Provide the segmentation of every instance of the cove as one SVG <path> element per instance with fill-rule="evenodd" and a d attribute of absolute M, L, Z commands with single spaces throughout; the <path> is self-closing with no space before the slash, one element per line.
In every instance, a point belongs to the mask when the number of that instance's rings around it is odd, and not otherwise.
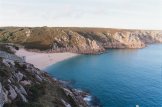
<path fill-rule="evenodd" d="M 162 107 L 162 44 L 155 44 L 142 49 L 110 49 L 106 52 L 100 55 L 81 55 L 58 63 L 46 68 L 46 71 L 53 76 L 57 78 L 62 80 L 73 81 L 72 86 L 77 89 L 88 90 L 91 94 L 95 96 L 99 99 L 102 106 L 105 107 L 136 107 L 137 104 L 141 107 Z"/>

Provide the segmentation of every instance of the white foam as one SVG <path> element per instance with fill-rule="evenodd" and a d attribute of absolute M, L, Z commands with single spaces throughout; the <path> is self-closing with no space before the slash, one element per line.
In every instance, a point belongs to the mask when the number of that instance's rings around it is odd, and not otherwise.
<path fill-rule="evenodd" d="M 92 100 L 92 96 L 87 96 L 85 98 L 84 96 L 84 100 L 87 102 L 90 102 Z"/>

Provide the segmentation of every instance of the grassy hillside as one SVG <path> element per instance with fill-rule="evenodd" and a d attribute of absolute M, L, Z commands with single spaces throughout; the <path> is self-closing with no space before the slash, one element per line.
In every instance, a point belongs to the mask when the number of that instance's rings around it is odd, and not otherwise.
<path fill-rule="evenodd" d="M 117 29 L 103 28 L 74 28 L 62 27 L 64 28 L 58 27 L 33 27 L 35 28 L 27 27 L 4 27 L 0 28 L 0 42 L 21 44 L 22 45 L 26 48 L 30 49 L 49 50 L 55 52 L 72 51 L 70 52 L 87 53 L 99 52 L 103 51 L 108 48 L 140 48 L 150 43 L 155 43 L 162 42 L 162 38 L 161 31 L 157 31 L 137 30 Z"/>

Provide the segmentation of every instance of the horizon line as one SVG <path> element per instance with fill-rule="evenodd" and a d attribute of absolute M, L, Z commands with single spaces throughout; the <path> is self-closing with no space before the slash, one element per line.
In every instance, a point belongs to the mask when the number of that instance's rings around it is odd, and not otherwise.
<path fill-rule="evenodd" d="M 122 27 L 124 28 L 120 27 L 122 28 L 116 27 L 104 27 L 90 26 L 84 26 L 86 27 L 82 26 L 50 26 L 44 25 L 46 26 L 0 26 L 0 28 L 5 27 L 5 28 L 10 27 L 25 27 L 23 28 L 27 27 L 31 28 L 42 27 L 46 27 L 53 28 L 51 27 L 56 28 L 89 28 L 102 29 L 115 29 L 128 30 L 149 30 L 162 31 L 162 29 L 157 29 L 143 28 L 126 28 Z"/>

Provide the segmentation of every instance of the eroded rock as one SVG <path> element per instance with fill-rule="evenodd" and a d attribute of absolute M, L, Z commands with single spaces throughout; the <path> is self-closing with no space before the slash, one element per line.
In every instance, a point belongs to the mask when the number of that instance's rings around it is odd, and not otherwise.
<path fill-rule="evenodd" d="M 5 102 L 5 98 L 4 93 L 3 91 L 1 81 L 0 84 L 0 107 L 4 107 L 3 106 Z"/>

